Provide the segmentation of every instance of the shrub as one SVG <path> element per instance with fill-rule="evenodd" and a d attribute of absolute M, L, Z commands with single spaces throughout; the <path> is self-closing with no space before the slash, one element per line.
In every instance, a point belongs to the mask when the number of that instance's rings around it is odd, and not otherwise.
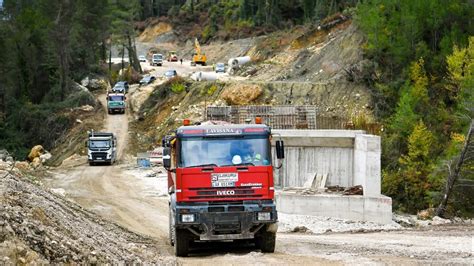
<path fill-rule="evenodd" d="M 208 88 L 207 93 L 209 96 L 213 95 L 216 90 L 217 90 L 217 86 L 214 84 L 212 85 Z"/>
<path fill-rule="evenodd" d="M 178 94 L 179 93 L 183 92 L 186 88 L 186 84 L 185 86 L 182 82 L 176 81 L 171 83 L 171 91 Z"/>

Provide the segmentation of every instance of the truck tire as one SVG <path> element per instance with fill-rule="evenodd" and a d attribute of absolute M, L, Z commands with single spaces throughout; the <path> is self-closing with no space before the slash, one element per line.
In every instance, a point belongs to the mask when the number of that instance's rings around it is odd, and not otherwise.
<path fill-rule="evenodd" d="M 90 167 L 91 166 L 95 166 L 95 162 L 89 162 Z"/>
<path fill-rule="evenodd" d="M 189 244 L 190 240 L 188 231 L 185 229 L 175 229 L 175 236 L 176 236 L 174 245 L 175 251 L 175 255 L 179 257 L 184 257 L 188 256 Z"/>
<path fill-rule="evenodd" d="M 272 232 L 269 232 L 264 229 L 256 238 L 256 247 L 260 249 L 262 253 L 273 253 L 275 249 L 276 237 L 276 233 Z"/>

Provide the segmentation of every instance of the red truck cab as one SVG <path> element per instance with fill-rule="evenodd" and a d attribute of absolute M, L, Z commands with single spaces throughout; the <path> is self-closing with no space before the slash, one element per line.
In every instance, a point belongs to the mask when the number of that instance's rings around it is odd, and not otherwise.
<path fill-rule="evenodd" d="M 168 136 L 164 138 L 163 163 L 168 172 L 168 184 L 170 196 L 170 243 L 175 246 L 175 252 L 177 256 L 187 256 L 190 244 L 195 241 L 213 241 L 247 239 L 254 239 L 256 246 L 264 252 L 274 252 L 277 226 L 277 213 L 274 201 L 274 192 L 273 171 L 271 151 L 271 128 L 261 124 L 229 124 L 225 125 L 206 125 L 184 126 L 178 128 L 173 136 Z M 283 159 L 283 145 L 282 141 L 277 141 L 277 159 Z"/>

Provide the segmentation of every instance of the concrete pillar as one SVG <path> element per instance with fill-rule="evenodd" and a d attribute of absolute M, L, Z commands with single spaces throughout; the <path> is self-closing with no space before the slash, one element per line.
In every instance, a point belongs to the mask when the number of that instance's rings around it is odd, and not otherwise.
<path fill-rule="evenodd" d="M 362 185 L 364 190 L 364 196 L 374 196 L 376 197 L 381 195 L 381 141 L 379 136 L 362 134 L 356 134 L 354 145 L 354 174 L 353 185 Z"/>

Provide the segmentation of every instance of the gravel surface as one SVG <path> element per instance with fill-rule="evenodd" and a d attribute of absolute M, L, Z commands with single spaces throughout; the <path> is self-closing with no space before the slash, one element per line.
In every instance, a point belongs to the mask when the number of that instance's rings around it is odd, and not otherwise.
<path fill-rule="evenodd" d="M 164 258 L 156 248 L 156 244 L 152 239 L 135 234 L 112 222 L 107 221 L 60 196 L 54 194 L 44 190 L 24 178 L 8 175 L 1 180 L 0 187 L 0 241 L 0 264 L 37 263 L 49 262 L 54 263 L 127 263 L 173 263 L 169 257 Z M 0 176 L 4 176 L 4 172 L 0 170 Z"/>
<path fill-rule="evenodd" d="M 319 234 L 331 232 L 367 232 L 378 231 L 401 230 L 402 226 L 395 222 L 385 225 L 369 222 L 359 222 L 348 220 L 326 217 L 312 216 L 304 215 L 286 214 L 281 212 L 278 214 L 279 220 L 279 232 L 295 232 Z"/>

